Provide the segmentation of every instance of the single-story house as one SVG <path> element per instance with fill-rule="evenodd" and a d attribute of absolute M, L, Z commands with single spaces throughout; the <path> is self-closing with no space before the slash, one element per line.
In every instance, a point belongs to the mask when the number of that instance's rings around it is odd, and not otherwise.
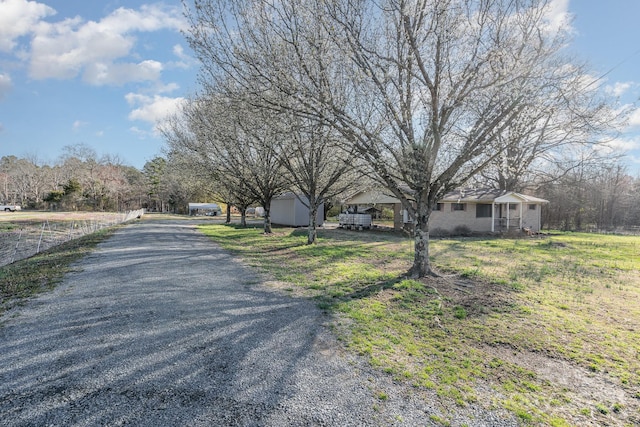
<path fill-rule="evenodd" d="M 276 197 L 271 202 L 270 211 L 271 221 L 273 224 L 296 227 L 309 225 L 309 208 L 299 199 L 302 198 L 306 203 L 307 199 L 303 196 L 297 196 L 293 193 L 289 192 Z M 319 226 L 323 224 L 324 220 L 324 204 L 321 204 L 318 209 L 316 219 Z"/>
<path fill-rule="evenodd" d="M 214 216 L 221 215 L 222 211 L 219 205 L 215 203 L 188 203 L 188 209 L 189 215 L 193 216 L 200 215 Z"/>
<path fill-rule="evenodd" d="M 541 206 L 549 202 L 547 200 L 514 192 L 490 189 L 462 189 L 448 193 L 437 203 L 430 217 L 429 224 L 431 230 L 439 229 L 452 231 L 459 226 L 467 226 L 471 231 L 480 232 L 501 232 L 517 229 L 525 229 L 537 233 L 541 228 Z M 365 209 L 369 205 L 389 205 L 394 207 L 394 228 L 399 229 L 409 226 L 411 222 L 406 211 L 402 209 L 400 200 L 382 190 L 371 190 L 359 193 L 345 201 L 345 205 L 360 211 Z"/>

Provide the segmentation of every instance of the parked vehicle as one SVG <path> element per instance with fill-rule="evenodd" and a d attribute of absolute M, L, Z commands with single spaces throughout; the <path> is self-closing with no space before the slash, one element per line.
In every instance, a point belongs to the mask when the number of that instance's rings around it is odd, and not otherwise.
<path fill-rule="evenodd" d="M 21 206 L 19 205 L 0 204 L 0 211 L 11 212 L 13 212 L 21 210 Z"/>

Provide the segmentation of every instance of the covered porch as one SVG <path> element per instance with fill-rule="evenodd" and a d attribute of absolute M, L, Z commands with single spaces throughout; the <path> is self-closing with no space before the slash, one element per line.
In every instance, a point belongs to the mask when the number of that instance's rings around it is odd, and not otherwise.
<path fill-rule="evenodd" d="M 492 203 L 492 210 L 491 232 L 506 232 L 527 229 L 538 232 L 541 228 L 541 218 L 540 211 L 542 204 L 548 203 L 546 200 L 511 192 L 499 197 L 495 198 Z"/>

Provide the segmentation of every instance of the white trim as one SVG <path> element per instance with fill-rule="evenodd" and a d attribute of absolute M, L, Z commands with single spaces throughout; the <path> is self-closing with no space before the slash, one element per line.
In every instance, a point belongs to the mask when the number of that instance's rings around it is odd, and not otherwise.
<path fill-rule="evenodd" d="M 390 195 L 386 194 L 381 191 L 370 190 L 365 192 L 359 193 L 349 199 L 345 201 L 345 204 L 353 205 L 368 204 L 391 204 L 400 203 L 400 200 Z"/>
<path fill-rule="evenodd" d="M 491 208 L 491 231 L 492 233 L 495 232 L 495 203 L 492 203 Z"/>
<path fill-rule="evenodd" d="M 519 229 L 522 230 L 523 226 L 523 215 L 524 217 L 523 210 L 523 202 L 520 202 L 520 214 L 519 212 L 520 218 L 519 225 Z"/>
<path fill-rule="evenodd" d="M 503 195 L 495 198 L 494 201 L 497 203 L 505 203 L 512 202 L 516 203 L 521 202 L 525 202 L 534 204 L 549 203 L 547 200 L 531 196 L 528 196 L 513 192 L 508 193 Z"/>

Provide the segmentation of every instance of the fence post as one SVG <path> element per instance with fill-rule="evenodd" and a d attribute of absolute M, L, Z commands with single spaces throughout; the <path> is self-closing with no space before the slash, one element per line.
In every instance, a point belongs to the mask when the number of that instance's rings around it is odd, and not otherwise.
<path fill-rule="evenodd" d="M 17 253 L 18 248 L 21 238 L 23 230 L 23 228 L 20 228 L 20 230 L 17 242 L 16 243 L 13 255 L 10 263 L 12 263 L 15 261 L 15 257 Z"/>
<path fill-rule="evenodd" d="M 37 248 L 36 250 L 36 254 L 39 253 L 42 240 L 43 235 L 45 228 L 45 224 L 47 223 L 43 223 L 42 226 L 40 236 L 38 242 Z"/>

